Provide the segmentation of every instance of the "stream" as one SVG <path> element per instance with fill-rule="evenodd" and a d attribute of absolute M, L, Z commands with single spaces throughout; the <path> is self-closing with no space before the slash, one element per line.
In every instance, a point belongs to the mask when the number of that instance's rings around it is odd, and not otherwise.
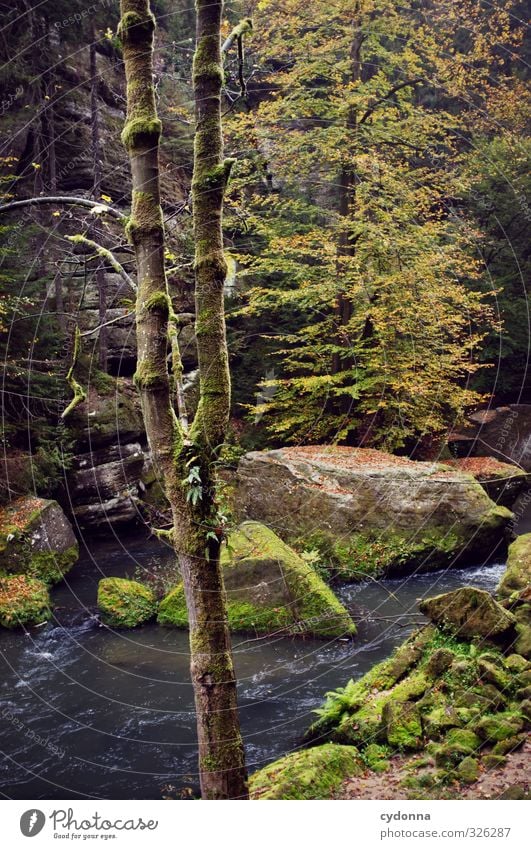
<path fill-rule="evenodd" d="M 95 616 L 97 582 L 105 575 L 136 577 L 141 570 L 156 567 L 171 554 L 154 540 L 129 535 L 120 540 L 97 541 L 82 556 L 64 583 L 53 590 L 55 617 L 49 624 L 26 632 L 0 632 L 0 649 L 3 665 L 0 688 L 0 792 L 4 798 L 27 799 L 45 798 L 148 799 L 187 796 L 197 791 L 196 752 L 192 687 L 189 679 L 187 633 L 149 625 L 134 631 L 113 632 L 99 624 Z M 417 599 L 469 584 L 493 591 L 505 567 L 496 563 L 373 583 L 342 586 L 336 591 L 356 620 L 359 632 L 355 641 L 328 641 L 294 638 L 259 638 L 236 634 L 233 639 L 241 718 L 249 768 L 251 772 L 297 747 L 326 691 L 345 684 L 350 677 L 357 678 L 388 655 L 423 619 L 416 606 Z"/>

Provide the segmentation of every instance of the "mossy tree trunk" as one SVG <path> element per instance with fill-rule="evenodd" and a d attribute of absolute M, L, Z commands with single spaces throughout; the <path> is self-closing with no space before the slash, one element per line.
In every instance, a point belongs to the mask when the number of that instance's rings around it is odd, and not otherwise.
<path fill-rule="evenodd" d="M 351 261 L 355 254 L 355 241 L 352 237 L 350 222 L 355 209 L 356 199 L 355 149 L 350 151 L 349 161 L 343 163 L 339 175 L 338 210 L 340 218 L 340 232 L 338 241 L 336 266 L 339 289 L 337 297 L 336 313 L 338 330 L 336 341 L 338 346 L 348 348 L 348 331 L 340 329 L 347 326 L 352 316 L 353 305 L 348 293 L 344 291 L 345 280 L 349 280 L 352 272 Z M 361 3 L 355 2 L 353 10 L 353 35 L 350 50 L 350 70 L 346 85 L 357 85 L 361 79 L 361 50 L 364 39 L 361 20 Z M 357 114 L 354 106 L 349 106 L 346 118 L 346 127 L 350 137 L 355 145 L 357 129 Z M 350 366 L 351 358 L 336 351 L 332 359 L 332 373 L 336 374 Z"/>
<path fill-rule="evenodd" d="M 92 147 L 93 181 L 92 194 L 95 201 L 99 200 L 101 195 L 102 169 L 101 163 L 102 158 L 99 105 L 98 101 L 100 78 L 97 65 L 96 36 L 96 29 L 93 24 L 90 48 L 91 117 L 91 135 Z M 106 285 L 103 259 L 100 259 L 96 270 L 96 285 L 98 293 L 98 322 L 100 326 L 98 343 L 99 353 L 99 367 L 105 372 L 107 368 L 108 352 L 108 331 L 105 325 L 107 314 Z"/>
<path fill-rule="evenodd" d="M 171 506 L 173 520 L 172 539 L 177 553 L 186 594 L 190 628 L 191 670 L 196 706 L 199 752 L 199 770 L 203 799 L 246 798 L 248 794 L 225 596 L 219 557 L 222 533 L 216 500 L 215 462 L 224 439 L 229 414 L 230 390 L 223 304 L 223 286 L 226 273 L 221 226 L 223 195 L 231 164 L 222 161 L 221 108 L 222 74 L 220 44 L 222 2 L 197 2 L 197 47 L 194 65 L 194 88 L 197 105 L 193 189 L 196 254 L 196 324 L 200 377 L 200 398 L 197 413 L 188 430 L 185 415 L 177 416 L 172 403 L 174 395 L 166 361 L 176 319 L 168 294 L 164 263 L 164 230 L 160 204 L 158 155 L 161 126 L 157 116 L 152 78 L 152 61 L 154 22 L 147 0 L 122 0 L 120 29 L 126 73 L 128 114 L 122 137 L 130 156 L 133 187 L 132 208 L 128 231 L 136 253 L 138 284 L 136 312 L 138 359 L 135 381 L 140 392 L 147 436 Z M 173 381 L 182 373 L 177 346 L 172 346 Z"/>

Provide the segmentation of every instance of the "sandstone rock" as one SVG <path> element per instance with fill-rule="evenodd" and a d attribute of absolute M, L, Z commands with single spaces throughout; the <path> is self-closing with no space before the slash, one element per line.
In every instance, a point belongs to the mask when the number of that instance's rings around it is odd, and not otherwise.
<path fill-rule="evenodd" d="M 43 581 L 23 575 L 12 576 L 0 578 L 0 626 L 11 629 L 20 626 L 27 626 L 40 624 L 48 620 L 51 616 L 51 606 L 47 586 Z"/>
<path fill-rule="evenodd" d="M 54 583 L 60 580 L 78 559 L 78 544 L 69 521 L 56 501 L 27 496 L 5 505 L 0 511 L 0 570 L 6 573 L 23 574 L 41 579 L 46 583 Z"/>
<path fill-rule="evenodd" d="M 250 453 L 241 458 L 237 474 L 236 505 L 242 516 L 267 522 L 284 538 L 302 541 L 323 551 L 328 547 L 332 557 L 342 565 L 342 577 L 362 577 L 364 572 L 394 574 L 427 569 L 460 560 L 489 555 L 500 541 L 511 514 L 506 508 L 496 506 L 472 476 L 435 463 L 417 462 L 376 451 L 343 447 L 302 447 Z"/>
<path fill-rule="evenodd" d="M 118 378 L 107 386 L 104 392 L 98 391 L 96 387 L 89 382 L 87 400 L 77 406 L 67 420 L 69 433 L 81 451 L 94 451 L 105 447 L 129 444 L 144 438 L 144 426 L 138 394 L 130 379 Z"/>
<path fill-rule="evenodd" d="M 431 621 L 448 628 L 457 635 L 464 638 L 483 637 L 495 637 L 513 629 L 516 623 L 515 617 L 496 602 L 488 592 L 471 587 L 464 587 L 457 590 L 422 600 L 419 604 L 419 608 Z"/>
<path fill-rule="evenodd" d="M 487 715 L 480 719 L 476 726 L 477 734 L 484 740 L 493 743 L 497 743 L 513 737 L 520 732 L 524 724 L 522 717 L 518 714 L 508 711 L 491 715 Z"/>
<path fill-rule="evenodd" d="M 270 530 L 257 522 L 246 522 L 235 532 L 231 534 L 222 555 L 225 588 L 227 593 L 229 624 L 232 630 L 265 633 L 280 631 L 287 633 L 329 637 L 355 634 L 355 625 L 346 610 L 333 593 L 312 568 Z M 167 595 L 160 605 L 158 619 L 160 624 L 176 627 L 187 627 L 188 620 L 183 587 L 179 585 Z"/>
<path fill-rule="evenodd" d="M 471 784 L 477 781 L 479 777 L 479 767 L 477 759 L 476 759 L 471 756 L 466 756 L 459 764 L 457 768 L 457 777 L 463 782 L 467 784 Z"/>
<path fill-rule="evenodd" d="M 525 742 L 527 738 L 527 734 L 524 733 L 518 734 L 506 738 L 496 743 L 492 750 L 492 754 L 498 754 L 505 755 L 520 748 Z"/>
<path fill-rule="evenodd" d="M 114 321 L 106 327 L 107 351 L 108 351 L 107 366 L 111 374 L 130 375 L 135 372 L 137 353 L 135 319 L 131 308 L 119 307 L 107 309 L 107 321 Z M 83 330 L 94 329 L 100 324 L 99 311 L 86 309 L 82 311 L 80 324 Z M 90 338 L 94 345 L 100 336 L 96 331 Z M 121 290 L 117 290 L 121 296 Z"/>
<path fill-rule="evenodd" d="M 468 729 L 453 729 L 448 732 L 445 739 L 435 751 L 435 760 L 437 765 L 444 768 L 450 767 L 459 763 L 467 756 L 472 756 L 478 752 L 481 745 L 481 740 L 474 732 Z"/>
<path fill-rule="evenodd" d="M 459 433 L 450 436 L 449 442 L 465 447 L 467 453 L 471 452 L 478 455 L 487 453 L 503 462 L 509 460 L 517 464 L 527 471 L 531 471 L 531 405 L 521 404 L 512 404 L 507 406 L 477 412 L 469 417 L 469 425 Z"/>
<path fill-rule="evenodd" d="M 531 583 L 531 534 L 524 534 L 516 539 L 509 547 L 506 571 L 503 576 L 497 589 L 497 593 L 500 598 L 509 598 L 514 592 L 518 592 L 526 589 Z"/>
<path fill-rule="evenodd" d="M 480 658 L 478 662 L 478 669 L 481 680 L 485 683 L 490 684 L 502 692 L 506 691 L 511 685 L 511 676 L 495 665 L 491 663 L 486 659 Z"/>
<path fill-rule="evenodd" d="M 107 500 L 114 497 L 132 484 L 136 484 L 141 477 L 145 460 L 144 453 L 139 442 L 121 446 L 117 445 L 100 451 L 77 456 L 75 467 L 69 475 L 69 493 L 74 503 L 88 504 Z"/>
<path fill-rule="evenodd" d="M 531 476 L 522 469 L 511 463 L 501 462 L 493 457 L 485 456 L 475 456 L 446 461 L 444 462 L 461 471 L 472 475 L 482 486 L 492 500 L 496 503 L 511 507 L 525 487 L 529 484 Z"/>
<path fill-rule="evenodd" d="M 105 501 L 74 506 L 73 513 L 78 525 L 85 530 L 92 529 L 100 533 L 108 533 L 113 526 L 127 524 L 139 520 L 141 513 L 137 487 L 133 485 L 125 489 L 118 495 Z"/>
<path fill-rule="evenodd" d="M 454 654 L 448 649 L 441 648 L 432 653 L 426 667 L 426 674 L 431 677 L 438 678 L 451 666 L 454 661 Z"/>

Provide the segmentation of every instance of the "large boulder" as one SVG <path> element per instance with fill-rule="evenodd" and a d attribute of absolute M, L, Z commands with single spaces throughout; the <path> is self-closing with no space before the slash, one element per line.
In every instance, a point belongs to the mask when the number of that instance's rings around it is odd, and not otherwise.
<path fill-rule="evenodd" d="M 509 598 L 513 593 L 525 590 L 531 583 L 531 533 L 520 536 L 510 545 L 508 553 L 507 566 L 503 576 L 497 589 L 497 593 L 500 598 Z"/>
<path fill-rule="evenodd" d="M 222 550 L 223 575 L 227 596 L 229 624 L 232 630 L 265 633 L 279 632 L 310 635 L 320 637 L 332 637 L 356 634 L 356 628 L 349 614 L 331 590 L 306 562 L 268 528 L 256 522 L 247 522 L 229 536 L 228 543 Z M 170 592 L 160 604 L 158 618 L 160 624 L 176 627 L 188 627 L 188 617 L 182 584 Z"/>
<path fill-rule="evenodd" d="M 419 608 L 431 621 L 448 629 L 460 637 L 471 639 L 475 637 L 483 637 L 494 638 L 509 631 L 513 630 L 516 623 L 515 617 L 501 606 L 488 592 L 472 587 L 462 587 L 462 588 L 419 601 Z"/>
<path fill-rule="evenodd" d="M 360 579 L 367 574 L 401 574 L 416 570 L 426 570 L 454 563 L 492 556 L 503 537 L 505 527 L 512 517 L 507 508 L 494 504 L 473 476 L 437 463 L 418 462 L 377 451 L 344 447 L 300 447 L 248 453 L 239 462 L 236 484 L 236 506 L 241 516 L 266 522 L 287 540 L 318 550 L 344 578 Z"/>
<path fill-rule="evenodd" d="M 51 615 L 51 605 L 47 585 L 41 580 L 23 575 L 15 575 L 7 577 L 0 578 L 0 626 L 10 629 L 20 626 L 27 626 L 40 624 L 48 620 Z"/>
<path fill-rule="evenodd" d="M 498 587 L 497 593 L 503 605 L 509 609 L 517 620 L 516 628 L 517 636 L 514 646 L 515 651 L 527 658 L 531 658 L 531 534 L 526 534 L 517 538 L 509 548 L 507 567 Z"/>
<path fill-rule="evenodd" d="M 23 574 L 40 579 L 46 583 L 54 583 L 60 580 L 78 559 L 79 551 L 77 541 L 71 526 L 63 511 L 56 501 L 27 496 L 14 500 L 0 509 L 0 573 L 9 574 Z"/>

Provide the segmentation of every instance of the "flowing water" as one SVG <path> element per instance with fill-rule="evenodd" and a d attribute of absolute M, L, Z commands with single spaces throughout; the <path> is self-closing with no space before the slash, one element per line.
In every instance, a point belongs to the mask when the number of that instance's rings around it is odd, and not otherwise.
<path fill-rule="evenodd" d="M 83 555 L 66 582 L 54 590 L 55 618 L 51 623 L 27 632 L 1 632 L 0 651 L 3 660 L 0 687 L 0 793 L 9 798 L 158 798 L 195 792 L 197 787 L 193 698 L 188 669 L 187 633 L 149 625 L 134 631 L 113 632 L 99 625 L 94 613 L 98 579 L 104 575 L 133 576 L 139 569 L 157 566 L 170 555 L 158 543 L 134 536 L 119 543 L 99 542 Z M 469 584 L 492 590 L 501 576 L 503 565 L 494 564 L 375 583 L 342 587 L 337 591 L 360 627 L 355 641 L 321 641 L 296 638 L 257 639 L 236 634 L 234 647 L 242 725 L 250 771 L 296 748 L 325 692 L 360 676 L 391 652 L 423 618 L 415 605 L 418 598 Z"/>

